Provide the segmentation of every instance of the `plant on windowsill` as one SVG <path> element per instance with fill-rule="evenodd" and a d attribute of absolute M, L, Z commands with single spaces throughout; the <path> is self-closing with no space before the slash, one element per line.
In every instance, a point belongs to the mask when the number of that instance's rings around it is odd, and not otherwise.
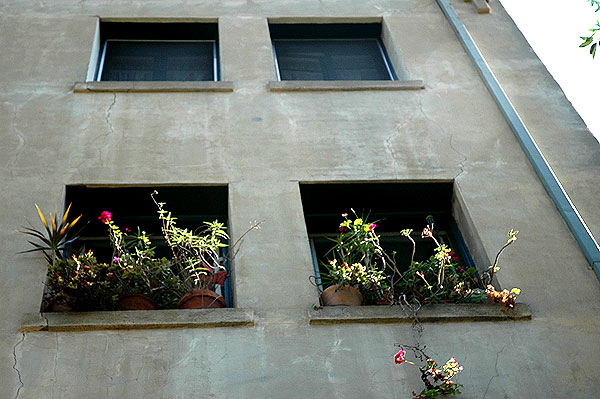
<path fill-rule="evenodd" d="M 382 301 L 388 301 L 389 291 L 386 285 L 386 278 L 384 272 L 389 258 L 380 246 L 379 237 L 375 232 L 376 224 L 367 222 L 366 218 L 362 218 L 354 214 L 355 218 L 349 218 L 347 212 L 342 215 L 344 220 L 339 227 L 339 235 L 333 240 L 334 246 L 326 255 L 334 258 L 322 263 L 326 271 L 320 275 L 322 279 L 328 287 L 323 291 L 320 298 L 323 305 L 327 306 L 344 305 L 359 305 L 363 303 L 372 303 Z"/>
<path fill-rule="evenodd" d="M 228 244 L 229 237 L 226 231 L 226 226 L 217 220 L 210 222 L 204 222 L 204 226 L 195 231 L 177 226 L 175 217 L 165 209 L 165 203 L 157 201 L 155 197 L 159 192 L 154 191 L 151 196 L 158 209 L 158 217 L 162 224 L 161 228 L 163 236 L 173 255 L 171 261 L 174 271 L 181 280 L 180 291 L 182 295 L 177 307 L 184 309 L 199 308 L 219 308 L 227 306 L 223 295 L 216 292 L 218 285 L 223 294 L 225 281 L 229 277 L 225 264 L 233 260 L 237 252 L 238 246 L 249 232 L 260 228 L 262 221 L 254 222 L 238 239 L 232 246 Z M 224 248 L 230 249 L 227 256 L 222 255 Z"/>
<path fill-rule="evenodd" d="M 29 227 L 17 231 L 36 240 L 27 240 L 34 248 L 19 253 L 41 252 L 48 264 L 48 272 L 46 282 L 48 290 L 45 294 L 43 309 L 55 309 L 61 311 L 85 308 L 98 299 L 96 292 L 103 291 L 111 277 L 105 269 L 105 264 L 98 263 L 92 254 L 84 253 L 77 255 L 71 245 L 78 239 L 79 231 L 74 230 L 80 225 L 82 214 L 71 220 L 69 216 L 71 205 L 69 205 L 61 218 L 55 213 L 50 213 L 47 218 L 36 203 L 37 213 L 44 229 L 35 228 L 29 221 Z M 107 305 L 103 301 L 96 306 L 102 308 Z"/>
<path fill-rule="evenodd" d="M 434 236 L 434 222 L 430 219 L 429 224 L 422 230 L 421 237 L 433 240 L 435 244 L 434 252 L 428 259 L 421 261 L 414 261 L 416 246 L 415 240 L 411 237 L 412 229 L 401 230 L 400 234 L 408 239 L 412 245 L 412 254 L 409 268 L 404 272 L 400 272 L 396 266 L 395 262 L 388 262 L 391 269 L 390 278 L 390 285 L 394 291 L 393 296 L 396 303 L 416 305 L 445 302 L 456 303 L 474 302 L 479 303 L 486 300 L 501 305 L 504 312 L 515 307 L 516 296 L 520 294 L 520 288 L 498 291 L 493 284 L 493 276 L 499 271 L 498 262 L 501 253 L 510 245 L 517 240 L 518 231 L 512 230 L 508 232 L 508 240 L 498 252 L 492 265 L 484 272 L 479 274 L 475 268 L 465 268 L 458 263 L 458 258 L 449 246 L 440 243 Z"/>
<path fill-rule="evenodd" d="M 137 228 L 137 234 L 126 228 L 124 233 L 112 220 L 112 213 L 105 211 L 98 217 L 107 227 L 110 241 L 113 252 L 110 267 L 113 271 L 116 278 L 113 299 L 118 310 L 153 310 L 157 308 L 175 308 L 181 283 L 178 275 L 173 271 L 171 263 L 167 258 L 155 258 L 155 249 L 151 244 L 150 240 L 146 233 Z"/>

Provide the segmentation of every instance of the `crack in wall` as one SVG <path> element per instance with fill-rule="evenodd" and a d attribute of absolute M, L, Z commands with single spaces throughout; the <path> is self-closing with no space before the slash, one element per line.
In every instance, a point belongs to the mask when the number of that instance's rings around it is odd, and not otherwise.
<path fill-rule="evenodd" d="M 114 127 L 111 121 L 110 122 L 110 118 L 112 111 L 113 106 L 116 104 L 116 93 L 113 93 L 113 100 L 111 104 L 109 106 L 106 111 L 106 115 L 105 119 L 108 126 L 109 126 L 110 134 L 113 134 L 114 132 Z"/>
<path fill-rule="evenodd" d="M 18 139 L 18 143 L 14 150 L 14 156 L 6 162 L 6 166 L 10 171 L 11 176 L 13 176 L 13 172 L 12 168 L 16 165 L 25 144 L 25 137 L 21 130 L 19 129 L 18 124 L 18 116 L 21 111 L 25 106 L 28 103 L 35 97 L 37 96 L 37 92 L 34 91 L 31 95 L 31 97 L 20 104 L 14 104 L 6 103 L 13 106 L 13 114 L 11 128 L 12 126 L 12 131 L 17 138 Z"/>
<path fill-rule="evenodd" d="M 446 136 L 450 135 L 448 143 L 449 147 L 458 155 L 462 158 L 458 164 L 460 171 L 454 178 L 455 180 L 459 178 L 459 176 L 463 174 L 465 170 L 465 163 L 468 158 L 465 154 L 458 150 L 453 144 L 454 134 L 450 134 L 445 128 L 434 120 L 430 118 L 424 110 L 423 103 L 423 94 L 419 93 L 417 96 L 418 100 L 418 104 L 419 110 L 425 119 L 430 122 L 443 132 Z"/>
<path fill-rule="evenodd" d="M 101 136 L 106 138 L 114 134 L 115 131 L 113 123 L 111 121 L 111 117 L 113 108 L 116 104 L 117 95 L 113 92 L 113 98 L 111 103 L 106 110 L 105 115 L 105 121 L 108 127 L 109 132 Z M 99 160 L 102 164 L 103 160 L 103 153 L 108 145 L 108 140 L 103 144 L 105 145 L 100 146 L 98 150 L 99 154 Z"/>
<path fill-rule="evenodd" d="M 13 368 L 17 374 L 19 384 L 19 388 L 18 386 L 15 396 L 15 399 L 17 399 L 19 395 L 21 390 L 24 386 L 21 373 L 19 369 L 17 367 L 17 347 L 23 343 L 25 339 L 25 333 L 23 333 L 21 338 L 13 348 L 13 357 L 14 361 Z"/>
<path fill-rule="evenodd" d="M 498 367 L 499 355 L 505 350 L 508 345 L 509 344 L 505 344 L 500 351 L 497 352 L 496 357 L 494 368 L 496 373 L 496 375 L 491 376 L 486 387 L 486 389 L 482 399 L 485 399 L 490 387 L 491 383 L 493 379 L 500 376 L 498 369 Z"/>

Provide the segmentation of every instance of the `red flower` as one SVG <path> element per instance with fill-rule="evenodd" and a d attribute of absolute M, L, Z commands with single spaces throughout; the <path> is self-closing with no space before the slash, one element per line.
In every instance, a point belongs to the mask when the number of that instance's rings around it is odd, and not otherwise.
<path fill-rule="evenodd" d="M 425 227 L 422 232 L 421 238 L 429 238 L 433 237 L 433 235 L 432 231 L 429 227 Z"/>
<path fill-rule="evenodd" d="M 378 225 L 374 223 L 369 225 L 369 229 L 370 231 L 374 230 L 377 226 Z"/>
<path fill-rule="evenodd" d="M 107 211 L 103 211 L 98 218 L 101 222 L 106 224 L 112 220 L 112 213 L 111 213 Z"/>
<path fill-rule="evenodd" d="M 396 364 L 400 364 L 404 362 L 405 362 L 405 357 L 406 351 L 401 349 L 394 355 L 394 360 Z"/>

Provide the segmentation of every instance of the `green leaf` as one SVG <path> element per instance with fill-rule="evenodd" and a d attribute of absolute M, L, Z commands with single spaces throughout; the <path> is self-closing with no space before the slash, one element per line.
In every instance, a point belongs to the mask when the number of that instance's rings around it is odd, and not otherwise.
<path fill-rule="evenodd" d="M 597 43 L 595 43 L 591 46 L 590 51 L 590 53 L 594 59 L 596 50 Z"/>
<path fill-rule="evenodd" d="M 593 39 L 593 37 L 591 36 L 589 37 L 579 37 L 584 41 L 578 46 L 581 47 L 585 47 L 592 43 Z"/>

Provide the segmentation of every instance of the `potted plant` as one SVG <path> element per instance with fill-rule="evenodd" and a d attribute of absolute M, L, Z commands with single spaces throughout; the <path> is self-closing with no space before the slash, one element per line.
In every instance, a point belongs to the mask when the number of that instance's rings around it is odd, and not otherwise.
<path fill-rule="evenodd" d="M 341 215 L 345 219 L 339 226 L 339 233 L 336 238 L 332 239 L 334 246 L 325 256 L 333 258 L 322 263 L 326 270 L 321 276 L 322 280 L 329 286 L 321 293 L 321 301 L 325 306 L 346 305 L 360 305 L 365 298 L 368 302 L 388 300 L 389 293 L 384 272 L 387 263 L 390 259 L 381 247 L 378 236 L 375 232 L 376 224 L 368 222 L 365 218 L 358 217 L 355 213 L 354 218 L 349 218 L 347 212 Z"/>
<path fill-rule="evenodd" d="M 110 264 L 99 262 L 94 255 L 92 250 L 78 255 L 76 254 L 67 259 L 59 259 L 49 266 L 46 283 L 50 297 L 48 311 L 67 311 L 72 310 L 79 311 L 112 310 L 114 306 L 113 293 L 116 286 L 117 279 L 113 269 Z"/>
<path fill-rule="evenodd" d="M 34 248 L 19 253 L 38 252 L 42 253 L 48 264 L 48 271 L 46 284 L 49 289 L 45 295 L 44 301 L 46 310 L 66 311 L 76 307 L 86 306 L 90 295 L 88 291 L 89 286 L 95 286 L 98 279 L 99 263 L 87 254 L 83 254 L 81 258 L 77 257 L 71 259 L 70 255 L 78 252 L 71 246 L 78 238 L 79 231 L 74 230 L 79 227 L 82 215 L 71 220 L 69 216 L 71 205 L 70 203 L 62 217 L 59 217 L 58 213 L 50 213 L 47 218 L 36 203 L 37 213 L 44 229 L 35 228 L 29 221 L 29 227 L 17 231 L 35 239 L 28 241 Z"/>
<path fill-rule="evenodd" d="M 222 290 L 228 274 L 224 264 L 225 260 L 221 253 L 222 249 L 228 246 L 226 242 L 229 238 L 224 224 L 216 220 L 212 222 L 205 222 L 203 228 L 195 231 L 177 226 L 175 217 L 165 209 L 165 203 L 159 202 L 155 199 L 156 191 L 152 195 L 153 200 L 158 208 L 158 217 L 162 224 L 162 233 L 172 253 L 172 262 L 177 274 L 182 278 L 183 295 L 177 304 L 181 308 L 217 308 L 226 307 L 226 302 L 222 295 L 216 292 L 216 286 L 220 285 Z"/>
<path fill-rule="evenodd" d="M 155 249 L 151 244 L 150 240 L 146 233 L 138 228 L 136 234 L 126 228 L 124 232 L 113 222 L 111 212 L 105 211 L 97 218 L 107 225 L 109 238 L 113 251 L 110 265 L 116 278 L 114 297 L 118 310 L 152 310 L 158 308 L 173 308 L 180 286 L 180 278 L 173 272 L 171 263 L 167 258 L 155 258 Z"/>
<path fill-rule="evenodd" d="M 494 274 L 499 271 L 498 262 L 501 253 L 510 245 L 517 240 L 518 231 L 512 230 L 508 232 L 508 239 L 504 246 L 498 251 L 493 264 L 484 272 L 480 274 L 474 267 L 467 268 L 459 264 L 459 259 L 450 247 L 439 242 L 434 235 L 434 223 L 429 223 L 421 233 L 421 237 L 432 240 L 435 245 L 433 253 L 428 259 L 421 261 L 414 261 L 416 244 L 410 229 L 403 230 L 399 233 L 410 241 L 413 247 L 411 261 L 406 271 L 400 272 L 393 261 L 388 263 L 391 269 L 390 276 L 390 285 L 393 291 L 393 296 L 396 302 L 402 301 L 409 304 L 416 304 L 446 302 L 458 303 L 465 302 L 482 302 L 487 298 L 489 302 L 499 304 L 503 307 L 503 311 L 514 308 L 516 296 L 520 294 L 520 289 L 505 290 L 499 291 L 495 288 L 493 280 Z"/>

